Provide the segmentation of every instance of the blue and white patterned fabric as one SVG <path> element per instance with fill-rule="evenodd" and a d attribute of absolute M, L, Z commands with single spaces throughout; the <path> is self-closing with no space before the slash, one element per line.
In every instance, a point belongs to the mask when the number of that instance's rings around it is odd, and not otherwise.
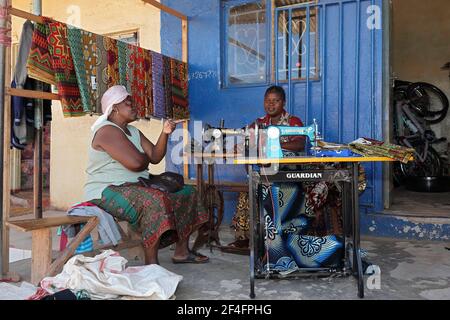
<path fill-rule="evenodd" d="M 300 233 L 309 225 L 306 217 L 300 215 L 303 204 L 304 197 L 301 196 L 301 189 L 298 184 L 283 184 L 274 184 L 270 186 L 263 186 L 262 191 L 264 209 L 264 220 L 265 232 L 264 236 L 266 252 L 265 251 L 266 260 L 264 268 L 268 267 L 272 270 L 283 272 L 298 268 L 285 243 L 287 234 L 292 233 Z"/>
<path fill-rule="evenodd" d="M 85 252 L 89 252 L 93 250 L 94 249 L 93 240 L 90 234 L 80 243 L 80 245 L 76 248 L 75 253 L 76 254 L 80 254 Z M 86 225 L 84 224 L 83 223 L 80 227 L 80 230 Z"/>
<path fill-rule="evenodd" d="M 295 234 L 290 234 L 287 236 L 286 243 L 287 247 L 298 266 L 302 268 L 337 267 L 341 265 L 344 250 L 343 239 L 334 235 L 323 237 L 319 237 Z"/>

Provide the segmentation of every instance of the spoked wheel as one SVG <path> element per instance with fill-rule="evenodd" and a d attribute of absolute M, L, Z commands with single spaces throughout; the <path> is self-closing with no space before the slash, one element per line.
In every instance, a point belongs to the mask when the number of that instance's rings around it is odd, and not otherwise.
<path fill-rule="evenodd" d="M 401 163 L 399 165 L 399 171 L 397 172 L 398 176 L 402 175 L 404 177 L 411 176 L 426 177 L 433 176 L 431 177 L 440 176 L 443 174 L 442 162 L 438 153 L 429 145 L 426 157 L 423 162 L 415 154 L 415 159 L 407 164 Z M 422 156 L 424 152 L 424 145 L 415 146 L 415 150 Z"/>
<path fill-rule="evenodd" d="M 446 117 L 449 106 L 449 101 L 445 94 L 437 87 L 428 83 L 418 82 L 409 85 L 407 89 L 407 97 L 414 112 L 421 117 L 423 117 L 428 124 L 435 124 L 441 122 Z"/>

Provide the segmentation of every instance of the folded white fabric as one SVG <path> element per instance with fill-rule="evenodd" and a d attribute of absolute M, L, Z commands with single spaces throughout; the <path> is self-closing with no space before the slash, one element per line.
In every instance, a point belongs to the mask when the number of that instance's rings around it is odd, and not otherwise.
<path fill-rule="evenodd" d="M 52 294 L 64 289 L 79 290 L 85 290 L 89 292 L 92 299 L 124 299 L 137 298 L 142 299 L 165 300 L 170 299 L 174 294 L 179 283 L 183 277 L 169 271 L 158 265 L 149 265 L 124 268 L 128 261 L 113 250 L 107 250 L 92 258 L 81 255 L 77 255 L 71 258 L 65 265 L 62 272 L 56 276 L 44 278 L 41 282 L 41 287 Z"/>

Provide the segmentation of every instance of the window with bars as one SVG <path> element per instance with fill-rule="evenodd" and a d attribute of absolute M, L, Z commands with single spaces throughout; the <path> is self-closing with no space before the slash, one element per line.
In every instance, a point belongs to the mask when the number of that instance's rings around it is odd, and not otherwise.
<path fill-rule="evenodd" d="M 225 28 L 224 32 L 225 52 L 225 68 L 225 86 L 256 84 L 266 83 L 267 65 L 267 38 L 266 15 L 266 0 L 261 0 L 248 3 L 229 1 L 224 1 L 224 14 Z"/>
<path fill-rule="evenodd" d="M 293 80 L 305 80 L 307 77 L 307 69 L 309 69 L 309 78 L 313 79 L 318 77 L 318 28 L 317 9 L 313 8 L 309 9 L 309 17 L 307 13 L 308 8 L 294 8 L 289 15 L 289 10 L 285 10 L 277 12 L 277 32 L 274 31 L 274 39 L 276 50 L 274 58 L 278 80 L 285 81 L 289 79 L 289 70 L 291 70 L 290 78 Z"/>
<path fill-rule="evenodd" d="M 289 70 L 291 70 L 291 80 L 305 80 L 307 76 L 307 59 L 309 50 L 309 79 L 318 78 L 318 13 L 316 8 L 311 7 L 308 18 L 307 8 L 303 7 L 298 8 L 292 7 L 291 14 L 291 26 L 289 26 L 289 10 L 283 10 L 299 4 L 317 3 L 317 0 L 256 0 L 252 1 L 234 0 L 222 0 L 223 12 L 223 38 L 224 52 L 222 57 L 223 79 L 223 86 L 227 87 L 264 84 L 275 80 L 275 74 L 281 82 L 289 80 Z M 275 20 L 276 15 L 278 23 L 277 28 L 269 19 Z M 272 41 L 270 41 L 270 27 L 272 27 Z M 268 77 L 270 67 L 272 69 L 271 76 Z M 309 38 L 306 34 L 309 29 Z M 268 59 L 271 53 L 272 59 Z M 271 12 L 266 11 L 271 8 Z"/>

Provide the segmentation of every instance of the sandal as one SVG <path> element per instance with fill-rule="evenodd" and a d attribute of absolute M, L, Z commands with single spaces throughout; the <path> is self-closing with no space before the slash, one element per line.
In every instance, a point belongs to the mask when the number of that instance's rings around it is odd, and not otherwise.
<path fill-rule="evenodd" d="M 209 258 L 197 252 L 193 251 L 189 251 L 188 255 L 187 257 L 182 259 L 174 258 L 172 256 L 172 262 L 175 264 L 191 263 L 196 264 L 200 264 L 209 262 Z"/>

